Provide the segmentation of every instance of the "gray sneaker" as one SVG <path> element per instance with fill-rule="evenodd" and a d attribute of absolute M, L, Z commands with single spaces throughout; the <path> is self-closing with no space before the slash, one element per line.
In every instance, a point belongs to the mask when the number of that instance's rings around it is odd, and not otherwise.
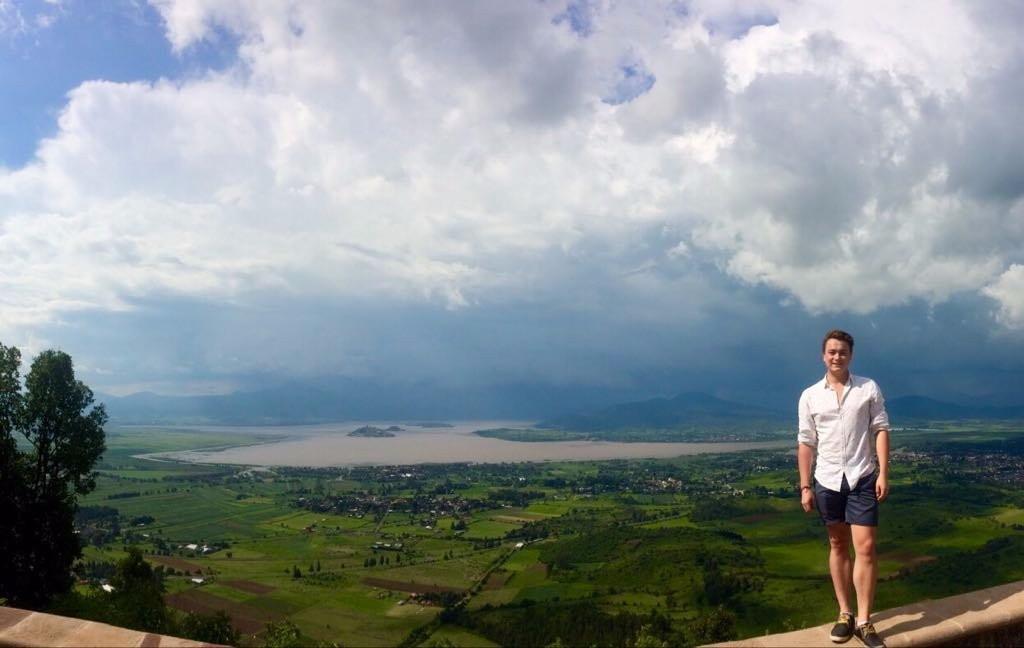
<path fill-rule="evenodd" d="M 885 643 L 875 630 L 873 624 L 869 623 L 857 626 L 855 633 L 858 639 L 868 648 L 885 648 Z"/>
<path fill-rule="evenodd" d="M 837 643 L 842 643 L 848 641 L 854 634 L 855 625 L 855 620 L 852 614 L 845 612 L 841 612 L 836 623 L 831 630 L 830 637 L 832 642 Z"/>

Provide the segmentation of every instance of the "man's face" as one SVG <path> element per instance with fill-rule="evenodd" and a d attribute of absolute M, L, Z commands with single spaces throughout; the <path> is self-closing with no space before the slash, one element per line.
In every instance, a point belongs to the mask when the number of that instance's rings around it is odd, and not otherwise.
<path fill-rule="evenodd" d="M 823 359 L 826 369 L 829 373 L 837 377 L 844 377 L 848 371 L 849 364 L 852 357 L 852 352 L 848 343 L 834 338 L 831 338 L 826 341 Z"/>

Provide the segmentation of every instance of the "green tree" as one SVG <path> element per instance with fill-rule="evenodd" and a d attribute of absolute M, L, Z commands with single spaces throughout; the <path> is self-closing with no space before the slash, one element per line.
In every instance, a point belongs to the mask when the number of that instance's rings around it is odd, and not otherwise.
<path fill-rule="evenodd" d="M 263 648 L 299 648 L 304 645 L 301 639 L 301 635 L 297 626 L 288 619 L 282 621 L 269 623 L 267 624 L 263 642 Z"/>
<path fill-rule="evenodd" d="M 114 589 L 110 599 L 113 612 L 112 619 L 115 624 L 134 629 L 160 633 L 168 633 L 173 631 L 173 618 L 163 599 L 164 586 L 162 580 L 145 559 L 137 547 L 128 547 L 128 555 L 119 561 L 110 583 Z"/>
<path fill-rule="evenodd" d="M 77 496 L 90 492 L 95 486 L 95 464 L 105 449 L 103 426 L 107 419 L 103 405 L 95 405 L 91 390 L 75 377 L 71 356 L 59 351 L 44 351 L 33 361 L 22 392 L 19 381 L 20 351 L 0 345 L 0 487 L 4 488 L 3 518 L 5 527 L 0 547 L 4 565 L 0 569 L 0 596 L 14 605 L 33 608 L 45 606 L 57 595 L 69 590 L 72 584 L 71 565 L 81 554 L 80 542 L 74 531 L 74 515 L 77 508 Z M 27 441 L 28 449 L 22 452 L 13 441 L 16 432 Z"/>
<path fill-rule="evenodd" d="M 230 617 L 223 609 L 208 615 L 195 612 L 188 613 L 182 620 L 180 626 L 182 635 L 187 638 L 208 643 L 227 645 L 238 645 L 241 638 L 240 632 L 232 626 Z"/>
<path fill-rule="evenodd" d="M 163 598 L 163 567 L 152 568 L 138 548 L 133 546 L 127 548 L 127 556 L 118 562 L 110 579 L 113 592 L 107 592 L 97 586 L 86 592 L 71 591 L 59 597 L 49 609 L 52 613 L 86 619 L 147 632 L 178 636 L 215 644 L 237 645 L 241 638 L 239 632 L 232 626 L 230 617 L 222 610 L 207 614 L 192 612 L 182 616 L 167 606 Z"/>
<path fill-rule="evenodd" d="M 684 635 L 688 644 L 695 645 L 701 645 L 726 641 L 734 638 L 735 632 L 736 616 L 734 611 L 720 607 L 703 613 L 696 619 L 688 623 L 684 628 Z"/>
<path fill-rule="evenodd" d="M 635 638 L 632 642 L 627 644 L 633 648 L 669 648 L 669 642 L 657 636 L 654 632 L 650 624 L 643 624 L 640 628 Z"/>
<path fill-rule="evenodd" d="M 8 452 L 4 455 L 12 458 L 15 448 L 13 433 L 17 425 L 17 417 L 20 401 L 20 388 L 19 371 L 21 359 L 19 350 L 13 347 L 9 348 L 0 343 L 0 440 L 4 440 L 4 445 L 8 447 Z"/>
<path fill-rule="evenodd" d="M 75 494 L 85 494 L 94 490 L 96 473 L 93 468 L 105 449 L 105 438 L 103 426 L 108 419 L 103 404 L 93 407 L 93 392 L 80 381 L 76 380 L 71 357 L 64 352 L 49 350 L 40 354 L 34 361 L 26 380 L 26 390 L 20 428 L 35 450 L 30 457 L 31 485 L 34 492 L 59 497 Z"/>
<path fill-rule="evenodd" d="M 26 491 L 19 477 L 19 455 L 14 436 L 20 404 L 20 353 L 17 348 L 8 348 L 0 343 L 0 492 L 4 493 L 0 500 L 0 517 L 5 527 L 0 536 L 0 555 L 5 557 L 0 563 L 0 604 L 7 598 L 13 603 L 19 603 L 18 589 L 19 573 L 23 568 L 22 562 L 17 555 L 24 529 L 22 500 Z"/>

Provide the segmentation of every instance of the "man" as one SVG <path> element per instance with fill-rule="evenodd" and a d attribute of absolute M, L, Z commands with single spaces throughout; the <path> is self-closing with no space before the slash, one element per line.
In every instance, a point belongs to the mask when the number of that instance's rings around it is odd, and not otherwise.
<path fill-rule="evenodd" d="M 889 425 L 881 391 L 873 380 L 850 374 L 849 366 L 853 355 L 854 340 L 848 332 L 832 329 L 823 338 L 822 349 L 826 373 L 824 379 L 804 390 L 799 401 L 798 459 L 801 503 L 805 513 L 817 508 L 826 527 L 830 544 L 829 567 L 839 609 L 839 618 L 831 632 L 831 640 L 839 644 L 856 635 L 868 648 L 884 648 L 884 643 L 871 624 L 870 617 L 877 579 L 876 542 L 879 504 L 888 496 Z M 851 603 L 851 587 L 856 592 L 857 614 L 854 618 Z M 850 556 L 851 543 L 855 553 L 855 561 Z"/>

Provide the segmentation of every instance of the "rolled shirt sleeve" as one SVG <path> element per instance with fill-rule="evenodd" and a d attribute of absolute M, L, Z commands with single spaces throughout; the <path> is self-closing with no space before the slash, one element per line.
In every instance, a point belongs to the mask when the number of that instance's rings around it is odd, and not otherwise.
<path fill-rule="evenodd" d="M 869 429 L 872 434 L 875 434 L 881 430 L 889 428 L 889 421 L 885 405 L 884 398 L 880 389 L 877 384 L 872 381 L 873 392 L 869 400 L 869 417 L 870 415 Z"/>
<path fill-rule="evenodd" d="M 818 439 L 816 426 L 813 418 L 809 400 L 809 396 L 806 392 L 802 394 L 798 404 L 798 443 L 807 445 L 813 447 L 817 447 Z"/>

